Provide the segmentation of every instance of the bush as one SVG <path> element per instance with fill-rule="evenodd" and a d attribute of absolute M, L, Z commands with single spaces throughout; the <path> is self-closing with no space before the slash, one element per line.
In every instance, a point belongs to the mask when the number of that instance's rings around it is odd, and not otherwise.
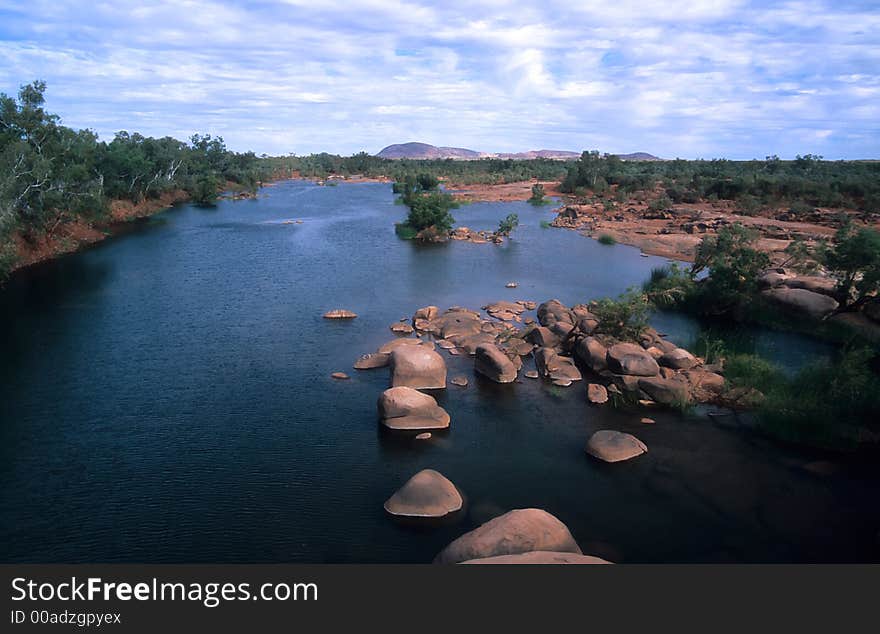
<path fill-rule="evenodd" d="M 758 237 L 757 232 L 738 223 L 723 227 L 715 236 L 708 236 L 703 239 L 698 247 L 694 264 L 691 270 L 691 277 L 695 278 L 699 272 L 709 269 L 709 276 L 699 284 L 696 298 L 700 304 L 698 308 L 701 312 L 713 314 L 722 314 L 751 300 L 758 290 L 757 278 L 770 263 L 769 256 L 754 247 Z"/>
<path fill-rule="evenodd" d="M 450 194 L 443 192 L 430 192 L 428 193 L 419 193 L 411 195 L 407 203 L 410 209 L 406 222 L 416 233 L 433 226 L 438 232 L 448 232 L 455 221 L 450 213 L 451 209 L 459 207 Z"/>
<path fill-rule="evenodd" d="M 836 360 L 815 363 L 805 367 L 792 378 L 787 378 L 779 369 L 763 359 L 750 355 L 740 355 L 729 358 L 725 363 L 725 375 L 733 386 L 753 388 L 764 394 L 765 398 L 758 410 L 758 419 L 765 431 L 786 441 L 830 448 L 855 448 L 860 442 L 865 431 L 876 432 L 878 424 L 876 412 L 880 410 L 880 378 L 871 369 L 871 362 L 877 358 L 874 349 L 845 349 Z"/>
<path fill-rule="evenodd" d="M 601 244 L 610 246 L 616 244 L 616 239 L 612 235 L 608 234 L 604 234 L 598 237 L 598 242 Z"/>
<path fill-rule="evenodd" d="M 418 232 L 413 228 L 404 222 L 405 223 L 395 223 L 395 232 L 397 236 L 403 239 L 408 240 L 414 239 L 417 236 Z"/>
<path fill-rule="evenodd" d="M 546 229 L 551 227 L 552 226 L 550 222 L 546 220 L 541 220 L 540 222 L 540 226 L 542 229 Z"/>
<path fill-rule="evenodd" d="M 509 214 L 499 222 L 499 227 L 496 233 L 503 236 L 509 236 L 512 231 L 519 225 L 518 214 Z"/>
<path fill-rule="evenodd" d="M 545 191 L 543 185 L 539 183 L 532 185 L 531 192 L 531 196 L 528 201 L 529 202 L 534 205 L 541 205 L 545 203 Z"/>
<path fill-rule="evenodd" d="M 644 295 L 631 289 L 616 299 L 604 298 L 590 303 L 590 310 L 599 320 L 597 331 L 625 341 L 636 341 L 641 333 L 647 328 L 650 307 Z"/>
<path fill-rule="evenodd" d="M 662 308 L 670 307 L 684 303 L 691 298 L 695 290 L 695 283 L 687 271 L 676 263 L 673 263 L 652 269 L 649 279 L 643 283 L 642 290 L 650 302 L 656 306 Z"/>
<path fill-rule="evenodd" d="M 649 204 L 649 209 L 652 211 L 664 211 L 672 206 L 672 200 L 667 196 L 662 196 L 653 200 Z"/>
<path fill-rule="evenodd" d="M 0 284 L 8 277 L 17 261 L 17 256 L 15 252 L 14 245 L 11 243 L 4 244 L 0 243 Z M 6 238 L 0 238 L 0 240 L 4 240 Z"/>

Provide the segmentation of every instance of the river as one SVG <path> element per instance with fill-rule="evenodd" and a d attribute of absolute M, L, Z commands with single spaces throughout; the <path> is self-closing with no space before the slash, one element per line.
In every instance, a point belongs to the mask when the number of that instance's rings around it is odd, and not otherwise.
<path fill-rule="evenodd" d="M 876 467 L 777 444 L 737 424 L 673 412 L 656 414 L 657 425 L 641 425 L 634 414 L 586 405 L 583 383 L 562 389 L 531 380 L 500 386 L 473 378 L 466 389 L 451 386 L 438 399 L 453 417 L 450 431 L 423 443 L 379 432 L 375 400 L 388 383 L 388 370 L 353 371 L 353 360 L 393 337 L 388 325 L 426 305 L 473 307 L 501 299 L 542 301 L 555 297 L 568 304 L 620 293 L 666 261 L 623 245 L 605 246 L 570 231 L 541 227 L 553 214 L 525 203 L 476 203 L 454 211 L 458 224 L 488 230 L 509 213 L 518 213 L 521 225 L 505 245 L 461 243 L 422 245 L 397 239 L 392 225 L 406 214 L 385 183 L 325 185 L 293 180 L 263 189 L 259 200 L 222 201 L 212 209 L 180 204 L 92 248 L 18 272 L 0 294 L 0 561 L 11 562 L 428 562 L 450 540 L 505 510 L 535 506 L 548 510 L 567 524 L 585 552 L 622 562 L 879 561 Z M 441 471 L 465 493 L 466 509 L 455 522 L 427 529 L 400 525 L 385 515 L 381 504 L 416 471 L 430 467 Z M 792 369 L 829 353 L 828 347 L 797 336 L 748 328 L 736 340 Z M 583 447 L 591 432 L 605 427 L 635 433 L 649 446 L 649 453 L 625 464 L 602 465 L 584 455 Z M 689 345 L 701 326 L 682 315 L 660 314 L 653 323 L 680 344 Z M 353 309 L 360 317 L 344 323 L 320 318 L 331 308 Z M 472 375 L 470 359 L 445 355 L 451 372 Z M 350 382 L 330 379 L 334 370 L 350 373 Z"/>

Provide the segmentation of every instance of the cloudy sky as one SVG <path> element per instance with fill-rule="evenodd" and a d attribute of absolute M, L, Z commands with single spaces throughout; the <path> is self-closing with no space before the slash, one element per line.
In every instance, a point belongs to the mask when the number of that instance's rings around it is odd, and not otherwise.
<path fill-rule="evenodd" d="M 690 0 L 683 2 L 609 0 L 447 0 L 429 3 L 405 0 L 155 1 L 0 0 L 0 92 L 15 93 L 19 85 L 38 78 L 48 81 L 48 105 L 68 126 L 93 128 L 105 139 L 120 129 L 187 138 L 195 131 L 222 135 L 232 149 L 271 153 L 377 151 L 387 144 L 415 140 L 487 151 L 513 151 L 544 148 L 617 152 L 647 151 L 664 157 L 744 158 L 815 153 L 830 158 L 880 158 L 880 3 L 876 0 L 757 2 L 745 0 Z"/>

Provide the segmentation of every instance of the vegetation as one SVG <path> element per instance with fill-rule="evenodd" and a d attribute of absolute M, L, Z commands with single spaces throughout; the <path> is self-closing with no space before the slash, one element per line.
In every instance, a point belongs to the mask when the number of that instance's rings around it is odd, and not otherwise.
<path fill-rule="evenodd" d="M 880 233 L 871 229 L 853 226 L 851 220 L 845 220 L 836 233 L 834 244 L 830 246 L 824 245 L 820 254 L 820 259 L 827 269 L 838 274 L 838 299 L 845 308 L 852 309 L 860 306 L 880 291 Z"/>
<path fill-rule="evenodd" d="M 517 214 L 508 214 L 505 218 L 500 221 L 496 235 L 503 236 L 509 236 L 512 231 L 519 225 L 519 219 Z"/>
<path fill-rule="evenodd" d="M 414 239 L 422 233 L 422 237 L 436 237 L 448 233 L 455 221 L 449 210 L 459 206 L 450 194 L 439 190 L 439 180 L 428 173 L 408 174 L 400 181 L 394 183 L 393 191 L 400 194 L 400 201 L 409 207 L 409 212 L 406 220 L 396 225 L 396 232 L 399 237 L 406 239 Z"/>
<path fill-rule="evenodd" d="M 583 153 L 578 161 L 569 165 L 561 184 L 561 191 L 571 194 L 596 194 L 614 197 L 648 191 L 655 207 L 668 207 L 667 201 L 677 204 L 713 199 L 734 201 L 741 212 L 747 215 L 754 215 L 767 208 L 786 208 L 795 216 L 809 215 L 816 207 L 847 209 L 870 214 L 880 213 L 880 163 L 865 161 L 825 161 L 819 156 L 808 154 L 786 162 L 773 155 L 762 160 L 743 161 L 715 160 L 686 161 L 678 159 L 671 161 L 623 161 L 612 155 L 604 156 L 595 151 Z M 658 198 L 657 189 L 663 193 Z"/>
<path fill-rule="evenodd" d="M 548 202 L 545 197 L 545 193 L 544 186 L 539 183 L 532 185 L 531 192 L 531 196 L 528 200 L 528 202 L 534 205 L 542 205 Z"/>
<path fill-rule="evenodd" d="M 237 154 L 227 150 L 222 138 L 194 135 L 188 143 L 168 137 L 157 139 L 122 131 L 109 143 L 101 141 L 91 130 L 76 130 L 62 125 L 58 116 L 44 111 L 46 83 L 38 81 L 21 87 L 16 99 L 0 92 L 0 278 L 14 266 L 13 236 L 18 235 L 27 243 L 35 243 L 40 236 L 51 235 L 63 224 L 80 220 L 91 223 L 107 219 L 110 200 L 127 200 L 137 203 L 176 190 L 184 190 L 197 202 L 209 204 L 215 200 L 220 189 L 228 182 L 240 190 L 254 191 L 267 174 L 265 167 L 253 153 Z"/>
<path fill-rule="evenodd" d="M 630 289 L 615 299 L 605 298 L 591 302 L 589 308 L 599 321 L 598 332 L 604 333 L 625 341 L 636 341 L 641 333 L 647 328 L 651 306 L 643 293 Z"/>
<path fill-rule="evenodd" d="M 609 246 L 616 244 L 616 239 L 612 235 L 608 234 L 604 234 L 599 236 L 598 241 L 601 244 Z"/>
<path fill-rule="evenodd" d="M 877 359 L 876 352 L 867 348 L 844 349 L 836 359 L 808 365 L 793 377 L 787 377 L 779 368 L 754 355 L 741 355 L 730 357 L 725 363 L 725 375 L 733 386 L 758 390 L 765 396 L 757 412 L 760 423 L 768 433 L 788 441 L 835 448 L 854 448 L 864 440 L 866 432 L 873 435 L 880 432 L 876 415 L 880 408 L 880 378 L 870 367 Z"/>

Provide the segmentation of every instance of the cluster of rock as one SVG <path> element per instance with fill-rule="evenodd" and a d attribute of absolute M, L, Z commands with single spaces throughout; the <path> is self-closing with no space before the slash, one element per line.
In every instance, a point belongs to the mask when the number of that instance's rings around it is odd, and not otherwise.
<path fill-rule="evenodd" d="M 464 241 L 481 244 L 488 243 L 492 243 L 499 244 L 503 243 L 503 237 L 494 232 L 482 230 L 476 231 L 464 226 L 460 226 L 450 231 L 449 238 L 453 240 Z"/>

